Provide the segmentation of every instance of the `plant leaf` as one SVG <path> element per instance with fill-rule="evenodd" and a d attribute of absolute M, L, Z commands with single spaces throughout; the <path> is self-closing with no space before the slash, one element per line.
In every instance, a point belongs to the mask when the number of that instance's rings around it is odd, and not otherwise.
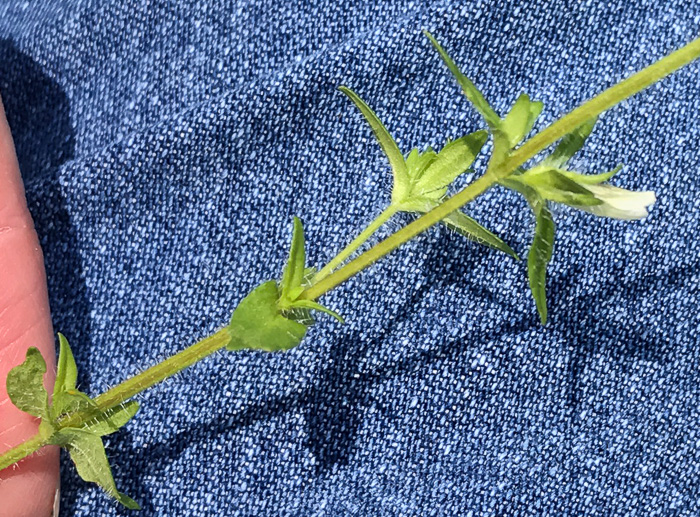
<path fill-rule="evenodd" d="M 69 391 L 61 392 L 53 396 L 51 411 L 52 417 L 55 421 L 59 420 L 62 416 L 77 412 L 81 412 L 88 416 L 99 414 L 99 410 L 94 401 L 83 392 L 74 389 Z"/>
<path fill-rule="evenodd" d="M 304 269 L 303 274 L 301 285 L 294 288 L 289 291 L 288 296 L 288 300 L 296 300 L 306 288 L 310 287 L 312 283 L 314 276 L 316 272 L 316 268 L 312 267 L 308 267 Z"/>
<path fill-rule="evenodd" d="M 563 167 L 583 146 L 586 140 L 591 133 L 598 118 L 593 118 L 575 129 L 563 137 L 552 153 L 540 163 L 540 165 L 558 169 Z"/>
<path fill-rule="evenodd" d="M 543 103 L 538 101 L 533 102 L 527 94 L 522 93 L 518 98 L 509 112 L 501 124 L 502 131 L 505 133 L 511 148 L 517 146 L 531 130 L 536 120 L 539 116 L 543 108 Z"/>
<path fill-rule="evenodd" d="M 107 410 L 96 416 L 94 420 L 90 421 L 83 429 L 92 433 L 98 436 L 103 436 L 114 433 L 129 422 L 136 414 L 140 408 L 139 402 L 132 400 L 114 408 Z"/>
<path fill-rule="evenodd" d="M 305 245 L 303 227 L 301 220 L 295 216 L 293 220 L 293 232 L 288 261 L 284 271 L 280 287 L 281 294 L 281 298 L 285 300 L 294 300 L 290 296 L 298 295 L 301 291 L 296 294 L 301 285 L 304 278 L 305 264 Z"/>
<path fill-rule="evenodd" d="M 574 206 L 594 206 L 602 203 L 592 192 L 555 169 L 538 166 L 529 170 L 523 175 L 511 177 L 517 181 L 521 181 L 525 183 L 536 190 L 539 195 L 548 200 Z"/>
<path fill-rule="evenodd" d="M 125 507 L 134 510 L 139 510 L 140 506 L 132 499 L 117 490 L 101 438 L 89 431 L 80 429 L 66 428 L 57 432 L 52 441 L 53 444 L 62 446 L 67 449 L 79 475 L 84 481 L 97 483 L 108 495 L 113 497 Z"/>
<path fill-rule="evenodd" d="M 255 349 L 270 351 L 278 351 L 291 349 L 300 343 L 307 331 L 307 326 L 298 322 L 285 317 L 279 312 L 278 305 L 279 292 L 275 280 L 270 280 L 258 286 L 242 300 L 234 311 L 229 326 L 229 330 L 231 334 L 231 341 L 227 347 L 230 350 Z"/>
<path fill-rule="evenodd" d="M 345 323 L 344 319 L 336 312 L 332 310 L 327 308 L 316 302 L 311 300 L 297 300 L 293 303 L 292 308 L 297 308 L 320 311 L 329 315 L 335 318 L 341 323 Z"/>
<path fill-rule="evenodd" d="M 504 187 L 519 193 L 524 196 L 527 200 L 534 199 L 537 195 L 536 191 L 531 187 L 520 179 L 523 171 L 520 168 L 519 170 L 507 177 L 499 180 L 499 184 Z"/>
<path fill-rule="evenodd" d="M 77 368 L 74 357 L 68 341 L 60 332 L 58 335 L 60 345 L 56 379 L 54 385 L 53 397 L 51 409 L 52 417 L 55 420 L 65 413 L 82 410 L 86 411 L 94 407 L 93 401 L 86 395 L 76 389 L 77 377 Z"/>
<path fill-rule="evenodd" d="M 518 260 L 519 258 L 509 245 L 493 233 L 481 225 L 472 218 L 460 211 L 454 211 L 441 222 L 448 227 L 456 231 L 469 239 L 503 252 Z"/>
<path fill-rule="evenodd" d="M 76 389 L 77 377 L 77 366 L 69 343 L 65 336 L 60 333 L 58 335 L 60 345 L 56 379 L 52 398 L 51 413 L 53 419 L 57 420 L 62 416 L 73 412 L 98 413 L 99 411 L 93 400 L 84 393 Z"/>
<path fill-rule="evenodd" d="M 619 165 L 614 169 L 605 173 L 595 174 L 582 174 L 562 169 L 558 169 L 557 172 L 580 185 L 596 185 L 608 181 L 618 173 L 622 169 L 623 165 Z"/>
<path fill-rule="evenodd" d="M 44 386 L 43 382 L 46 371 L 46 363 L 39 350 L 34 347 L 27 349 L 25 361 L 8 372 L 6 380 L 6 386 L 8 395 L 13 404 L 19 409 L 36 417 L 40 417 L 45 420 L 49 420 L 48 399 L 48 394 Z"/>
<path fill-rule="evenodd" d="M 67 340 L 63 334 L 58 333 L 60 348 L 57 366 L 57 373 L 54 388 L 54 396 L 58 393 L 76 389 L 77 379 L 77 368 L 73 353 Z"/>
<path fill-rule="evenodd" d="M 491 107 L 483 95 L 474 84 L 471 80 L 470 80 L 462 73 L 454 62 L 429 31 L 424 30 L 423 32 L 429 39 L 459 84 L 466 96 L 475 108 L 482 116 L 492 130 L 500 129 L 501 120 L 498 114 Z"/>
<path fill-rule="evenodd" d="M 445 145 L 425 171 L 417 180 L 413 189 L 416 193 L 425 194 L 447 187 L 460 175 L 466 171 L 472 164 L 488 138 L 488 131 L 480 130 L 457 139 Z"/>
<path fill-rule="evenodd" d="M 408 199 L 394 205 L 397 211 L 406 212 L 412 212 L 420 214 L 425 213 L 436 207 L 440 200 L 446 194 L 446 189 L 441 189 L 441 190 L 433 192 L 426 196 L 412 196 Z"/>
<path fill-rule="evenodd" d="M 555 231 L 556 227 L 552 215 L 547 206 L 547 202 L 540 198 L 532 200 L 531 205 L 536 218 L 534 238 L 528 254 L 528 276 L 530 287 L 542 325 L 547 324 L 546 276 L 547 266 L 551 259 L 553 251 Z"/>
<path fill-rule="evenodd" d="M 394 139 L 371 108 L 353 91 L 347 87 L 341 86 L 339 89 L 353 102 L 360 111 L 370 126 L 376 139 L 387 157 L 392 169 L 393 177 L 393 187 L 392 198 L 395 192 L 399 197 L 403 192 L 408 186 L 409 181 L 407 167 L 403 156 Z"/>

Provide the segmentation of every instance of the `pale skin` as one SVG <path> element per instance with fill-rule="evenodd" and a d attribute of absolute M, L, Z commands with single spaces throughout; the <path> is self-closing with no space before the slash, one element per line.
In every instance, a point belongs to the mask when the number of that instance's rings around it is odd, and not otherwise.
<path fill-rule="evenodd" d="M 48 390 L 53 386 L 55 371 L 54 335 L 51 322 L 42 252 L 26 202 L 22 180 L 8 123 L 0 99 L 0 454 L 35 435 L 38 428 L 38 419 L 20 411 L 9 401 L 4 381 L 10 369 L 22 362 L 28 348 L 34 346 L 40 350 L 47 364 L 46 386 Z M 0 472 L 0 517 L 47 517 L 52 515 L 59 481 L 59 456 L 57 447 L 46 447 L 15 465 Z"/>

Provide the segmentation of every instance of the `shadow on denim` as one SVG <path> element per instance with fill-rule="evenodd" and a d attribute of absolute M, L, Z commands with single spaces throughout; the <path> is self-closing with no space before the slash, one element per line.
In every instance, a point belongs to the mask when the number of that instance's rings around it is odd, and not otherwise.
<path fill-rule="evenodd" d="M 362 423 L 364 409 L 372 404 L 372 388 L 388 379 L 426 370 L 438 363 L 464 361 L 472 348 L 482 341 L 496 340 L 505 335 L 523 332 L 538 325 L 536 318 L 527 316 L 520 319 L 510 320 L 493 328 L 486 334 L 463 336 L 447 342 L 439 343 L 396 362 L 387 363 L 358 377 L 354 375 L 363 360 L 386 343 L 397 328 L 417 317 L 422 301 L 430 291 L 442 290 L 442 281 L 452 281 L 464 286 L 469 296 L 486 296 L 479 282 L 469 283 L 468 264 L 482 254 L 490 251 L 465 242 L 465 252 L 460 261 L 454 260 L 442 265 L 450 270 L 449 280 L 432 280 L 416 288 L 403 305 L 397 306 L 390 317 L 377 322 L 377 328 L 369 339 L 356 331 L 339 332 L 339 339 L 328 347 L 330 351 L 324 362 L 328 365 L 318 373 L 312 385 L 302 391 L 252 404 L 228 419 L 196 423 L 182 428 L 175 434 L 145 448 L 134 448 L 128 432 L 121 432 L 112 438 L 115 448 L 125 451 L 118 460 L 121 465 L 142 465 L 141 477 L 129 479 L 131 485 L 122 487 L 148 504 L 148 490 L 138 479 L 163 475 L 169 464 L 181 455 L 187 448 L 212 441 L 221 435 L 288 412 L 302 412 L 306 423 L 306 446 L 316 459 L 315 474 L 319 477 L 332 474 L 336 468 L 347 465 L 355 449 L 359 428 Z M 429 258 L 424 267 L 428 269 L 435 267 Z M 430 254 L 444 260 L 439 252 Z"/>
<path fill-rule="evenodd" d="M 569 394 L 569 404 L 574 411 L 578 408 L 582 399 L 581 376 L 604 346 L 608 349 L 611 359 L 619 364 L 624 372 L 640 361 L 666 364 L 673 361 L 674 347 L 669 345 L 670 335 L 663 342 L 643 325 L 622 324 L 612 317 L 616 311 L 622 310 L 628 303 L 632 306 L 646 295 L 660 292 L 665 289 L 680 289 L 688 278 L 700 273 L 700 261 L 689 265 L 674 267 L 667 271 L 656 272 L 641 282 L 636 277 L 633 282 L 618 280 L 623 277 L 623 270 L 611 280 L 597 285 L 595 290 L 588 291 L 567 302 L 578 307 L 575 317 L 563 313 L 554 306 L 551 327 L 567 337 L 571 351 Z M 553 300 L 562 299 L 575 281 L 579 283 L 585 272 L 575 264 L 566 274 L 552 282 L 550 295 Z M 617 306 L 610 311 L 609 301 L 613 300 Z M 616 341 L 620 346 L 609 346 Z"/>

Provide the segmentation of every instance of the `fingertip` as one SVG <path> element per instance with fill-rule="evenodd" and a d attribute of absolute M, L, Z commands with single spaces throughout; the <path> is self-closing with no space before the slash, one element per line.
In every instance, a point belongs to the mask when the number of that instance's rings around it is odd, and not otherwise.
<path fill-rule="evenodd" d="M 59 449 L 53 446 L 43 448 L 43 449 L 13 466 L 0 472 L 0 516 L 5 517 L 48 517 L 55 515 L 57 487 L 57 482 L 60 478 L 58 461 Z"/>

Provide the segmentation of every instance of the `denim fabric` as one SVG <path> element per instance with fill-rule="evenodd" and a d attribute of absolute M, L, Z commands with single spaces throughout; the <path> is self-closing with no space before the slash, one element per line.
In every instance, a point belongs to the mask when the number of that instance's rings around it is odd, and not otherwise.
<path fill-rule="evenodd" d="M 470 243 L 444 229 L 433 229 L 323 299 L 348 319 L 344 327 L 323 317 L 299 347 L 285 354 L 221 353 L 139 397 L 144 409 L 126 429 L 106 440 L 118 487 L 142 503 L 144 516 L 347 516 L 700 515 L 700 301 L 700 201 L 700 65 L 695 63 L 604 115 L 575 166 L 592 173 L 627 164 L 613 184 L 656 191 L 659 199 L 648 220 L 633 223 L 605 220 L 561 206 L 554 212 L 559 229 L 548 281 L 551 323 L 541 328 L 526 283 L 526 265 Z M 14 135 L 30 206 L 44 248 L 55 328 L 70 339 L 79 365 L 81 387 L 94 395 L 221 327 L 244 294 L 261 281 L 281 275 L 295 213 L 305 222 L 310 262 L 321 266 L 388 203 L 389 166 L 357 111 L 336 89 L 340 84 L 353 88 L 375 108 L 402 148 L 436 145 L 484 126 L 419 29 L 429 28 L 502 113 L 523 90 L 546 103 L 537 130 L 596 93 L 698 36 L 700 5 L 696 0 L 414 1 L 209 1 L 5 0 L 0 3 L 0 88 Z M 534 225 L 523 199 L 494 188 L 467 209 L 525 255 Z M 64 456 L 62 516 L 127 515 L 97 489 L 82 482 Z M 380 239 L 411 219 L 397 215 L 378 235 Z"/>

